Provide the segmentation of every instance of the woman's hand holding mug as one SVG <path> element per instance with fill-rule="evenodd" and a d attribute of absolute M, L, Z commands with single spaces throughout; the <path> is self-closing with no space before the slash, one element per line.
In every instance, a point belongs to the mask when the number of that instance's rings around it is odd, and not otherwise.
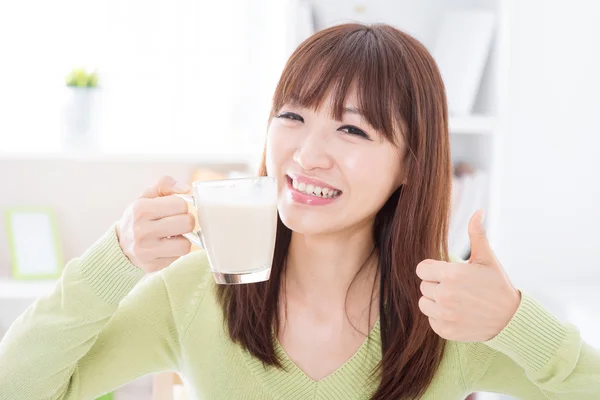
<path fill-rule="evenodd" d="M 160 179 L 152 186 L 146 189 L 136 201 L 127 208 L 117 225 L 116 230 L 120 245 L 124 253 L 134 265 L 142 269 L 147 273 L 157 271 L 165 268 L 178 258 L 190 252 L 191 248 L 191 243 L 181 235 L 193 231 L 195 224 L 195 218 L 188 210 L 187 202 L 174 194 L 187 193 L 191 188 L 187 185 L 167 176 Z"/>

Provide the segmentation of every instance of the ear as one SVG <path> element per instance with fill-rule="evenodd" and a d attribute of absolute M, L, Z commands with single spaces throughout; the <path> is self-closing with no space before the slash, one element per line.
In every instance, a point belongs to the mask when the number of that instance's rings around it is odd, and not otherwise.
<path fill-rule="evenodd" d="M 402 165 L 400 170 L 396 181 L 397 187 L 403 186 L 403 185 L 407 184 L 408 178 L 406 163 L 404 162 Z"/>

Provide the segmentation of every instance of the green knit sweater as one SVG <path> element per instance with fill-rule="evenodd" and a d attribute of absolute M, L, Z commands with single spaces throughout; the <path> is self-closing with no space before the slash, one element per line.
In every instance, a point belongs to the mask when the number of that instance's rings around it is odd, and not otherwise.
<path fill-rule="evenodd" d="M 72 400 L 93 399 L 141 376 L 160 371 L 179 371 L 192 398 L 216 400 L 235 399 L 345 399 L 367 399 L 378 384 L 368 380 L 369 373 L 381 358 L 380 330 L 377 324 L 356 354 L 333 374 L 319 381 L 312 380 L 295 365 L 277 344 L 276 351 L 282 357 L 285 370 L 263 366 L 261 362 L 230 341 L 224 329 L 222 315 L 214 294 L 215 287 L 205 254 L 196 251 L 159 272 L 147 275 L 130 263 L 119 247 L 115 233 L 113 228 L 81 257 L 68 263 L 59 282 L 49 295 L 41 297 L 16 320 L 0 343 L 0 400 L 68 399 Z M 496 338 L 484 343 L 448 342 L 442 362 L 423 400 L 462 400 L 472 391 L 502 392 L 523 399 L 587 400 L 600 399 L 600 353 L 582 341 L 576 328 L 561 323 L 524 292 L 518 311 L 507 327 Z"/>

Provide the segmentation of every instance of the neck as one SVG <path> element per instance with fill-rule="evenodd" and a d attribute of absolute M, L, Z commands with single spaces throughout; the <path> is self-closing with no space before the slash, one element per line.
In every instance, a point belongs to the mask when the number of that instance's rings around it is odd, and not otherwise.
<path fill-rule="evenodd" d="M 286 268 L 285 286 L 286 297 L 293 297 L 295 301 L 300 301 L 306 307 L 327 312 L 347 311 L 353 314 L 361 309 L 368 308 L 372 302 L 370 297 L 378 291 L 375 282 L 377 271 L 377 254 L 374 248 L 372 229 L 369 225 L 360 230 L 324 235 L 305 235 L 293 232 L 288 253 Z"/>

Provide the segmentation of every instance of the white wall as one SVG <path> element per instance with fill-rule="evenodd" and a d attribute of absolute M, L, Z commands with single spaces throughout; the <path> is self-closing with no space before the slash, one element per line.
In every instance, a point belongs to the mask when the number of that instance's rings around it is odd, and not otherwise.
<path fill-rule="evenodd" d="M 501 105 L 503 134 L 499 141 L 502 151 L 497 154 L 501 169 L 501 179 L 495 191 L 496 208 L 494 248 L 513 281 L 519 286 L 532 293 L 560 318 L 576 324 L 584 340 L 600 348 L 600 321 L 598 317 L 600 268 L 598 257 L 600 218 L 599 156 L 600 130 L 597 119 L 600 109 L 600 24 L 600 3 L 591 1 L 528 0 L 504 2 L 508 15 L 510 66 L 505 100 Z M 485 400 L 506 397 L 486 395 Z"/>
<path fill-rule="evenodd" d="M 591 1 L 528 0 L 510 2 L 510 64 L 509 91 L 506 106 L 506 128 L 503 132 L 504 148 L 500 161 L 503 169 L 503 178 L 497 201 L 499 209 L 497 250 L 510 274 L 528 285 L 549 281 L 596 285 L 600 276 L 600 262 L 598 256 L 600 217 L 599 157 L 600 133 L 598 118 L 600 107 L 600 28 L 600 3 Z"/>

